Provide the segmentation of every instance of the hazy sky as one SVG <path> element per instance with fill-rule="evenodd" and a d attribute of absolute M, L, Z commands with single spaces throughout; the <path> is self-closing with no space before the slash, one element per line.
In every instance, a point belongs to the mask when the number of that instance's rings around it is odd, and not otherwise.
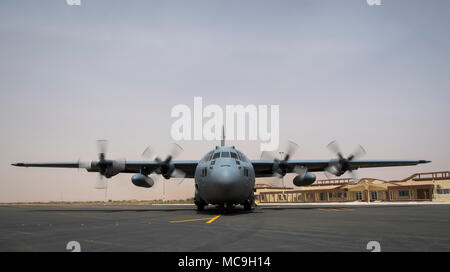
<path fill-rule="evenodd" d="M 65 0 L 40 1 L 2 0 L 0 4 L 0 201 L 103 200 L 104 191 L 93 189 L 97 174 L 69 169 L 14 168 L 9 163 L 21 161 L 71 161 L 97 159 L 95 140 L 105 138 L 110 140 L 109 158 L 139 159 L 145 147 L 152 144 L 163 156 L 170 146 L 171 110 L 175 104 L 193 105 L 193 96 L 203 96 L 203 104 L 246 104 L 280 105 L 280 136 L 283 143 L 290 138 L 301 146 L 294 159 L 329 159 L 333 155 L 324 147 L 336 138 L 347 154 L 359 143 L 369 152 L 364 159 L 428 159 L 434 162 L 425 166 L 359 170 L 360 175 L 387 179 L 402 178 L 415 172 L 450 170 L 450 129 L 449 125 L 450 71 L 450 1 L 382 0 L 382 6 L 368 6 L 365 0 L 307 0 L 279 1 L 243 0 L 167 1 L 81 0 L 81 6 L 68 6 Z M 145 199 L 162 198 L 162 185 L 147 189 L 132 186 L 129 173 L 111 178 L 108 199 Z M 198 159 L 219 142 L 180 142 L 185 151 L 178 159 Z M 193 180 L 187 180 L 180 186 L 168 182 L 166 193 L 168 198 L 193 197 Z M 260 142 L 232 142 L 252 159 L 258 159 Z M 291 184 L 291 176 L 286 178 L 286 184 Z"/>

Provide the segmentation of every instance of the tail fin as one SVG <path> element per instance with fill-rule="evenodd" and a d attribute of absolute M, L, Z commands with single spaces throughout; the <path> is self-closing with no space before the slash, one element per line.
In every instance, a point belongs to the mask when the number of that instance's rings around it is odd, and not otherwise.
<path fill-rule="evenodd" d="M 222 129 L 222 133 L 221 146 L 225 146 L 225 130 L 223 125 Z"/>

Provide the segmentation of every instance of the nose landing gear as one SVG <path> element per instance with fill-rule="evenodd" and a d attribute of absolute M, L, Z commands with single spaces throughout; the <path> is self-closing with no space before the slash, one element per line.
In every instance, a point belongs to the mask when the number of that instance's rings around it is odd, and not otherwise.
<path fill-rule="evenodd" d="M 217 207 L 219 214 L 230 213 L 233 209 L 233 204 L 229 203 L 223 203 L 225 204 L 221 204 L 217 205 Z"/>
<path fill-rule="evenodd" d="M 197 211 L 203 211 L 205 207 L 206 206 L 208 205 L 205 201 L 197 197 L 195 197 L 194 202 L 194 203 L 197 207 Z"/>

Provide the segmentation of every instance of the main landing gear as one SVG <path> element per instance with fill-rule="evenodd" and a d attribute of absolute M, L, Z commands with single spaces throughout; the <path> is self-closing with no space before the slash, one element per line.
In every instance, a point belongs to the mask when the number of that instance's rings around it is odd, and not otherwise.
<path fill-rule="evenodd" d="M 249 211 L 254 210 L 256 207 L 256 203 L 255 205 L 254 199 L 250 199 L 243 203 L 244 209 L 244 210 Z"/>

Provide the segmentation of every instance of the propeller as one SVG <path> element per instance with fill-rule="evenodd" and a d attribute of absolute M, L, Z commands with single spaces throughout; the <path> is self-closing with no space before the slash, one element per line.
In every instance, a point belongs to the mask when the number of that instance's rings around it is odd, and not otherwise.
<path fill-rule="evenodd" d="M 333 141 L 327 145 L 328 149 L 332 152 L 337 155 L 338 158 L 332 159 L 329 162 L 327 167 L 326 167 L 324 172 L 328 179 L 330 179 L 327 173 L 331 174 L 335 176 L 340 176 L 347 172 L 351 175 L 355 183 L 359 181 L 359 178 L 354 168 L 352 170 L 350 162 L 365 155 L 366 153 L 365 149 L 359 144 L 356 149 L 346 158 L 343 155 L 337 141 Z"/>
<path fill-rule="evenodd" d="M 126 161 L 125 159 L 113 160 L 106 160 L 106 154 L 108 146 L 108 140 L 97 140 L 98 160 L 97 162 L 93 161 L 94 162 L 79 161 L 79 168 L 83 168 L 88 170 L 98 170 L 99 174 L 98 178 L 95 184 L 95 189 L 107 189 L 107 184 L 104 178 L 110 178 L 120 173 L 125 169 Z"/>
<path fill-rule="evenodd" d="M 104 175 L 98 175 L 97 181 L 96 181 L 95 185 L 95 189 L 107 189 L 107 184 L 103 176 Z"/>
<path fill-rule="evenodd" d="M 176 178 L 181 179 L 180 184 L 184 181 L 186 174 L 185 172 L 177 168 L 172 164 L 172 160 L 176 158 L 183 150 L 180 145 L 174 143 L 171 148 L 168 155 L 167 155 L 166 159 L 162 160 L 161 158 L 157 156 L 153 149 L 149 145 L 141 155 L 145 158 L 153 160 L 159 163 L 157 168 L 155 170 L 155 174 L 162 175 L 165 179 Z"/>
<path fill-rule="evenodd" d="M 288 162 L 291 157 L 295 154 L 299 147 L 297 144 L 291 141 L 288 141 L 286 148 L 284 152 L 278 152 L 281 158 L 277 158 L 274 152 L 264 151 L 261 153 L 260 160 L 273 160 L 273 169 L 272 167 L 273 174 L 271 184 L 274 186 L 279 186 L 281 182 L 284 188 L 284 179 L 283 179 L 286 174 L 288 170 Z M 307 171 L 306 167 L 297 166 L 292 170 L 299 175 L 305 175 Z"/>

